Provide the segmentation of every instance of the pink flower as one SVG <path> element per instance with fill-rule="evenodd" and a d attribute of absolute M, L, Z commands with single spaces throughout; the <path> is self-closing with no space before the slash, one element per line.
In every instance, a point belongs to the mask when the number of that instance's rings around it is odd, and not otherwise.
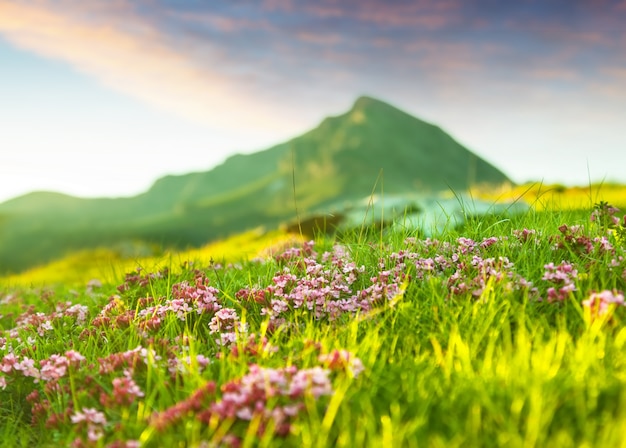
<path fill-rule="evenodd" d="M 18 358 L 12 353 L 8 353 L 10 354 L 5 355 L 2 360 L 2 364 L 0 366 L 0 371 L 7 373 L 11 373 L 15 368 L 15 364 L 19 363 L 18 362 Z"/>
<path fill-rule="evenodd" d="M 18 371 L 21 371 L 24 376 L 31 377 L 35 378 L 35 382 L 38 382 L 40 375 L 38 369 L 34 367 L 34 360 L 27 357 L 24 357 L 21 362 L 14 364 L 13 368 Z"/>
<path fill-rule="evenodd" d="M 124 370 L 124 377 L 116 378 L 112 379 L 113 391 L 112 393 L 114 402 L 121 405 L 128 405 L 133 402 L 136 398 L 145 396 L 133 379 L 129 370 Z"/>
<path fill-rule="evenodd" d="M 577 270 L 570 264 L 564 261 L 560 265 L 556 266 L 552 263 L 547 264 L 544 266 L 545 272 L 542 279 L 550 282 L 555 285 L 548 288 L 548 301 L 563 301 L 568 297 L 570 293 L 576 290 L 576 287 L 574 281 L 578 276 Z"/>
<path fill-rule="evenodd" d="M 66 357 L 53 354 L 47 359 L 41 361 L 40 364 L 41 365 L 40 372 L 40 378 L 45 381 L 49 381 L 56 380 L 62 377 L 66 374 L 69 361 Z"/>
<path fill-rule="evenodd" d="M 76 318 L 76 325 L 83 325 L 86 321 L 88 313 L 88 306 L 77 304 L 70 307 L 65 310 L 64 314 L 68 316 L 72 316 Z"/>
<path fill-rule="evenodd" d="M 87 359 L 78 352 L 74 350 L 70 350 L 66 351 L 65 356 L 72 364 L 77 364 Z"/>
<path fill-rule="evenodd" d="M 590 295 L 588 299 L 583 301 L 582 305 L 590 310 L 593 316 L 600 316 L 608 312 L 612 306 L 625 306 L 625 301 L 624 296 L 621 292 L 606 290 L 599 292 L 595 292 Z"/>
<path fill-rule="evenodd" d="M 340 350 L 336 349 L 328 354 L 319 354 L 318 359 L 324 366 L 332 370 L 345 370 L 350 372 L 355 378 L 365 369 L 360 359 L 356 357 L 351 353 L 346 350 Z"/>
<path fill-rule="evenodd" d="M 76 424 L 81 422 L 85 422 L 93 424 L 101 425 L 105 425 L 107 422 L 106 418 L 102 412 L 98 411 L 94 408 L 83 408 L 82 411 L 83 412 L 77 411 L 71 417 L 72 423 Z"/>
<path fill-rule="evenodd" d="M 329 378 L 329 371 L 318 366 L 310 369 L 299 370 L 293 377 L 289 389 L 289 395 L 293 397 L 300 396 L 308 392 L 316 398 L 318 398 L 323 395 L 331 395 L 333 391 Z"/>
<path fill-rule="evenodd" d="M 231 308 L 223 308 L 216 312 L 209 324 L 210 333 L 224 332 L 229 331 L 234 329 L 236 324 L 240 320 L 235 310 Z"/>
<path fill-rule="evenodd" d="M 103 413 L 93 408 L 83 408 L 82 412 L 76 411 L 70 418 L 72 423 L 80 425 L 87 425 L 87 437 L 89 440 L 94 442 L 100 439 L 104 435 L 103 426 L 107 424 L 107 421 Z"/>

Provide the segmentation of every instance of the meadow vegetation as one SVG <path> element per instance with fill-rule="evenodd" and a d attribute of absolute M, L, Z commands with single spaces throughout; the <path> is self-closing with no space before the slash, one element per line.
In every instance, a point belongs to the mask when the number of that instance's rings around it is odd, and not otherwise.
<path fill-rule="evenodd" d="M 585 210 L 531 210 L 521 215 L 476 217 L 427 239 L 416 232 L 394 232 L 365 227 L 333 237 L 320 235 L 312 241 L 287 240 L 273 245 L 273 250 L 243 252 L 235 257 L 163 256 L 160 266 L 113 265 L 107 274 L 74 285 L 61 281 L 44 286 L 43 276 L 30 286 L 16 277 L 3 281 L 0 298 L 0 435 L 6 446 L 143 447 L 241 447 L 264 446 L 327 447 L 596 446 L 617 447 L 626 439 L 626 340 L 624 294 L 626 287 L 626 222 L 620 211 L 603 201 Z"/>
<path fill-rule="evenodd" d="M 480 187 L 474 188 L 472 192 L 475 197 L 490 201 L 500 202 L 515 201 L 524 201 L 531 205 L 535 210 L 573 210 L 588 209 L 597 203 L 606 202 L 622 208 L 626 208 L 626 185 L 608 182 L 592 183 L 586 186 L 566 186 L 559 184 L 545 184 L 541 182 L 530 182 L 518 185 L 504 184 L 499 188 Z"/>

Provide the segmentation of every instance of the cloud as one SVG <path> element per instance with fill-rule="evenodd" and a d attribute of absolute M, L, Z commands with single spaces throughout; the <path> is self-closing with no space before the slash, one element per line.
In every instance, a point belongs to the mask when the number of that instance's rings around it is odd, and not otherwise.
<path fill-rule="evenodd" d="M 574 81 L 580 78 L 579 73 L 572 69 L 557 67 L 539 67 L 535 68 L 532 68 L 526 72 L 530 77 L 546 81 Z"/>
<path fill-rule="evenodd" d="M 293 0 L 263 0 L 263 8 L 270 11 L 275 10 L 280 10 L 291 11 L 294 9 Z"/>
<path fill-rule="evenodd" d="M 300 41 L 317 45 L 336 45 L 342 41 L 342 36 L 338 34 L 334 33 L 316 33 L 303 31 L 298 33 L 297 32 L 297 37 Z"/>
<path fill-rule="evenodd" d="M 269 21 L 262 19 L 251 19 L 230 17 L 226 15 L 212 13 L 203 11 L 185 12 L 171 10 L 166 13 L 167 18 L 173 18 L 182 21 L 187 24 L 194 24 L 204 26 L 217 31 L 225 33 L 232 33 L 240 31 L 258 30 L 267 31 L 276 31 L 276 29 Z"/>
<path fill-rule="evenodd" d="M 214 127 L 229 128 L 244 126 L 248 129 L 280 128 L 282 118 L 263 101 L 254 102 L 254 86 L 244 86 L 220 70 L 222 63 L 220 50 L 207 42 L 202 51 L 210 57 L 200 64 L 175 45 L 151 23 L 135 15 L 128 3 L 121 1 L 97 5 L 92 2 L 63 1 L 59 4 L 48 1 L 37 2 L 34 6 L 0 0 L 0 33 L 10 42 L 18 47 L 46 57 L 64 61 L 79 71 L 93 77 L 108 87 L 132 96 L 163 109 Z"/>
<path fill-rule="evenodd" d="M 442 28 L 451 24 L 457 21 L 457 16 L 454 12 L 458 9 L 455 2 L 447 1 L 434 2 L 426 1 L 422 1 L 402 3 L 389 3 L 374 1 L 361 3 L 361 7 L 356 10 L 356 17 L 360 20 L 383 26 L 399 27 L 414 26 L 433 30 Z"/>
<path fill-rule="evenodd" d="M 408 2 L 400 2 L 373 0 L 362 0 L 357 2 L 311 2 L 304 7 L 308 14 L 321 18 L 349 18 L 362 22 L 385 27 L 419 27 L 427 29 L 438 29 L 457 21 L 457 16 L 454 12 L 460 8 L 456 1 L 446 0 L 437 1 L 423 0 Z"/>

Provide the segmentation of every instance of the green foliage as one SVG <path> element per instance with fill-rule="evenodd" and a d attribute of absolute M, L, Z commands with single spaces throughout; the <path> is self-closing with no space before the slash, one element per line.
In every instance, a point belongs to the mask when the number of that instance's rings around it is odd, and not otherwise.
<path fill-rule="evenodd" d="M 157 272 L 137 271 L 95 288 L 72 291 L 62 286 L 55 290 L 7 290 L 0 293 L 2 299 L 0 367 L 9 353 L 32 359 L 38 368 L 53 356 L 72 348 L 87 359 L 69 366 L 66 376 L 37 382 L 18 371 L 0 373 L 7 384 L 0 392 L 0 419 L 4 446 L 123 446 L 137 440 L 144 446 L 228 446 L 234 434 L 242 446 L 362 447 L 620 446 L 626 438 L 626 306 L 622 305 L 626 281 L 625 249 L 613 231 L 624 226 L 608 203 L 596 205 L 593 223 L 580 211 L 534 212 L 519 215 L 468 219 L 463 226 L 424 240 L 414 233 L 362 227 L 334 238 L 321 234 L 314 244 L 287 249 L 266 260 L 226 266 L 187 263 Z M 265 409 L 299 409 L 286 429 L 260 412 L 250 419 L 236 416 L 223 419 L 214 405 L 254 376 L 255 366 L 272 370 L 257 398 Z M 329 312 L 332 297 L 322 307 L 297 307 L 294 300 L 277 315 L 267 310 L 281 301 L 280 276 L 291 274 L 283 289 L 293 294 L 297 285 L 307 285 L 308 298 L 337 281 L 342 289 L 350 272 L 356 276 L 340 297 L 374 297 L 367 308 L 335 315 Z M 180 301 L 202 292 L 213 293 L 223 308 L 232 309 L 247 328 L 237 327 L 232 345 L 218 345 L 213 311 L 178 313 Z M 327 368 L 332 388 L 331 394 L 283 394 L 271 378 L 292 381 L 281 369 L 290 368 L 304 372 L 317 367 Z M 92 424 L 97 441 L 89 442 L 87 422 L 73 422 L 78 410 L 92 409 L 105 415 L 107 424 Z M 112 381 L 131 377 L 144 395 L 122 395 Z M 618 300 L 602 310 L 589 300 L 601 292 Z M 85 318 L 79 321 L 67 302 L 87 306 Z M 137 363 L 115 366 L 115 359 L 123 354 Z M 557 295 L 571 278 L 574 288 Z M 563 268 L 553 276 L 550 264 Z M 51 330 L 39 325 L 49 319 Z"/>

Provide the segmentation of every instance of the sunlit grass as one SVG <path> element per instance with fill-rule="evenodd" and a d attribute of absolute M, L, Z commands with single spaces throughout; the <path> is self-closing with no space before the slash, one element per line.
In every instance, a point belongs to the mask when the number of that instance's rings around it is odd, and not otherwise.
<path fill-rule="evenodd" d="M 491 201 L 510 201 L 523 200 L 537 210 L 566 210 L 589 209 L 595 204 L 604 201 L 619 207 L 626 207 L 626 185 L 609 183 L 599 183 L 582 186 L 567 187 L 556 184 L 545 184 L 537 182 L 513 186 L 504 186 L 500 189 L 487 189 L 475 188 L 472 193 L 475 197 Z"/>
<path fill-rule="evenodd" d="M 173 255 L 163 264 L 126 260 L 113 261 L 101 285 L 86 286 L 82 272 L 71 285 L 69 272 L 51 289 L 30 288 L 16 281 L 0 290 L 0 419 L 4 446 L 151 447 L 171 446 L 412 447 L 620 447 L 626 439 L 626 311 L 626 249 L 618 237 L 625 230 L 622 214 L 602 205 L 591 222 L 591 207 L 582 211 L 530 211 L 522 215 L 470 218 L 464 226 L 424 240 L 418 232 L 395 232 L 364 228 L 334 238 L 320 236 L 312 244 L 291 236 L 252 234 L 197 251 Z M 70 271 L 90 261 L 78 256 L 64 267 Z M 49 266 L 39 281 L 51 281 L 55 269 Z"/>
<path fill-rule="evenodd" d="M 193 260 L 201 265 L 207 265 L 211 262 L 221 263 L 238 262 L 260 256 L 267 256 L 284 246 L 301 240 L 300 236 L 279 231 L 266 232 L 258 229 L 238 234 L 226 239 L 213 242 L 202 247 L 179 251 L 164 251 L 158 255 L 144 256 L 125 256 L 116 250 L 101 248 L 76 252 L 56 261 L 16 274 L 0 277 L 0 285 L 17 286 L 33 286 L 38 287 L 62 284 L 68 286 L 85 286 L 91 279 L 97 279 L 103 282 L 115 282 L 125 273 L 133 271 L 139 267 L 148 271 L 157 271 L 166 268 L 177 268 L 186 261 Z"/>

